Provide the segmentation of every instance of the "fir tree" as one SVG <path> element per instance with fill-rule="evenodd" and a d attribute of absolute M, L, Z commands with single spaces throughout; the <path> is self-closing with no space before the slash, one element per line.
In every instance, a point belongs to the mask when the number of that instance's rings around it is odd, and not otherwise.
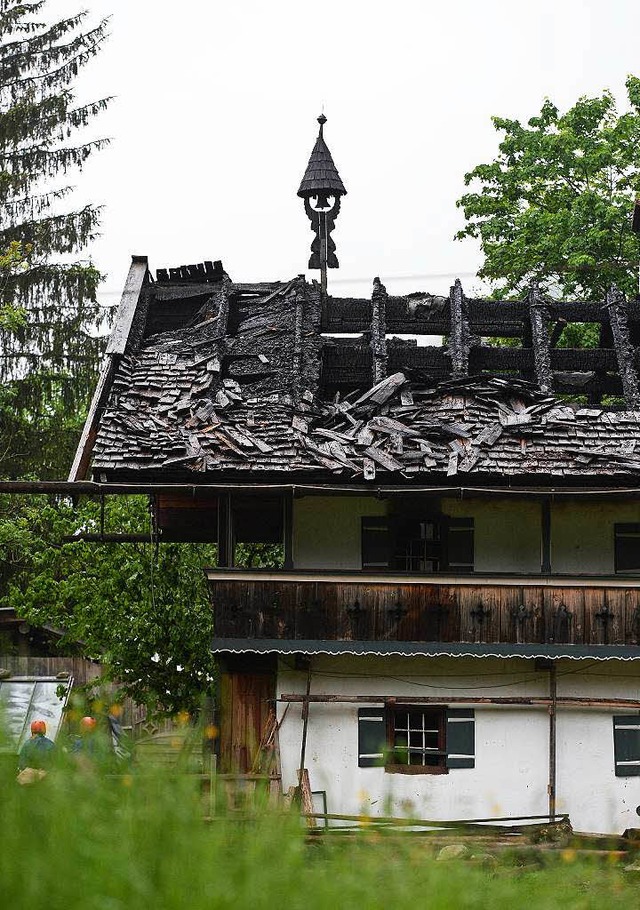
<path fill-rule="evenodd" d="M 92 205 L 67 210 L 73 188 L 68 182 L 69 173 L 79 170 L 90 155 L 108 140 L 77 141 L 77 136 L 108 103 L 108 98 L 81 105 L 75 103 L 74 84 L 81 68 L 99 51 L 107 35 L 107 19 L 85 30 L 86 11 L 51 24 L 44 21 L 46 0 L 31 2 L 0 0 L 0 313 L 0 460 L 0 469 L 7 475 L 35 469 L 42 477 L 64 472 L 80 416 L 95 384 L 103 343 L 96 331 L 102 320 L 95 292 L 101 275 L 90 263 L 79 258 L 97 232 L 100 209 Z M 38 451 L 44 456 L 44 463 L 38 467 Z M 19 461 L 27 455 L 37 459 Z"/>

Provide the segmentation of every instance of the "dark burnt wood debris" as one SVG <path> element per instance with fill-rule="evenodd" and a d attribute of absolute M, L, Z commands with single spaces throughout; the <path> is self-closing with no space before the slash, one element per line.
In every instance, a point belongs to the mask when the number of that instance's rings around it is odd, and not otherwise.
<path fill-rule="evenodd" d="M 639 304 L 613 291 L 604 303 L 548 302 L 533 287 L 526 300 L 501 302 L 466 298 L 458 281 L 447 298 L 421 294 L 393 298 L 376 278 L 371 301 L 329 297 L 323 304 L 319 287 L 300 276 L 288 282 L 233 284 L 218 262 L 159 271 L 156 282 L 148 279 L 141 293 L 127 349 L 120 358 L 99 424 L 92 469 L 99 480 L 158 477 L 216 481 L 244 477 L 320 478 L 395 483 L 452 478 L 527 478 L 619 478 L 640 473 L 640 417 L 638 387 Z M 598 322 L 602 345 L 589 351 L 556 347 L 559 325 L 577 320 Z M 390 337 L 393 332 L 448 336 L 448 347 L 424 346 Z M 520 337 L 521 348 L 492 348 L 485 340 L 493 335 Z M 604 395 L 617 396 L 617 403 L 606 407 L 599 402 Z"/>

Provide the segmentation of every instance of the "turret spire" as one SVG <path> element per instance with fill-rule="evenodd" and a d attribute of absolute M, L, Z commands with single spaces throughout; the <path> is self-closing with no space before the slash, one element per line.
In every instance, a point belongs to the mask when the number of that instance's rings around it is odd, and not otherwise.
<path fill-rule="evenodd" d="M 330 236 L 335 226 L 335 220 L 340 210 L 340 197 L 347 193 L 325 141 L 323 131 L 327 119 L 323 112 L 318 118 L 319 132 L 297 195 L 304 199 L 306 213 L 310 220 L 312 229 L 316 235 L 311 247 L 312 254 L 308 265 L 309 269 L 321 269 L 321 288 L 326 294 L 327 282 L 327 268 L 339 268 L 339 263 L 335 253 L 335 244 Z"/>

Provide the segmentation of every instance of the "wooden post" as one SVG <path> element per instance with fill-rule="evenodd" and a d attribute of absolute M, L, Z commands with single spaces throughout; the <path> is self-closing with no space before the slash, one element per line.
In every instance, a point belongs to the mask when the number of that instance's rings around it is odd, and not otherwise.
<path fill-rule="evenodd" d="M 634 409 L 640 407 L 640 391 L 635 363 L 635 351 L 630 341 L 627 317 L 627 308 L 625 296 L 613 285 L 606 294 L 605 306 L 607 308 L 617 356 L 619 373 L 622 383 L 626 406 Z"/>
<path fill-rule="evenodd" d="M 306 754 L 306 748 L 308 727 L 309 705 L 309 700 L 311 684 L 311 668 L 309 665 L 307 681 L 306 694 L 302 702 L 302 717 L 303 725 L 301 745 L 300 764 L 300 770 L 304 769 Z"/>
<path fill-rule="evenodd" d="M 228 492 L 224 492 L 219 495 L 218 504 L 218 566 L 226 568 L 233 566 L 233 555 L 232 514 L 231 494 Z"/>
<path fill-rule="evenodd" d="M 373 357 L 373 385 L 377 384 L 387 376 L 386 317 L 386 304 L 388 295 L 385 287 L 376 276 L 374 283 L 372 297 L 372 315 L 370 344 Z"/>
<path fill-rule="evenodd" d="M 545 498 L 541 503 L 541 574 L 546 575 L 551 574 L 551 504 L 549 498 Z"/>
<path fill-rule="evenodd" d="M 283 539 L 284 561 L 284 569 L 289 570 L 293 569 L 293 496 L 293 490 L 283 493 Z"/>
<path fill-rule="evenodd" d="M 313 813 L 313 805 L 311 789 L 308 771 L 305 767 L 306 755 L 306 748 L 308 728 L 309 706 L 309 699 L 311 684 L 311 666 L 309 665 L 307 680 L 306 696 L 302 704 L 302 713 L 303 727 L 301 745 L 300 766 L 298 772 L 298 783 L 300 802 L 302 813 L 307 816 Z M 314 818 L 307 817 L 307 823 L 309 827 L 316 827 L 316 822 Z"/>
<path fill-rule="evenodd" d="M 529 312 L 532 335 L 536 379 L 538 384 L 543 392 L 550 393 L 552 386 L 552 375 L 550 353 L 549 322 L 549 310 L 539 291 L 537 283 L 532 281 L 528 295 Z"/>
<path fill-rule="evenodd" d="M 456 279 L 450 290 L 450 333 L 448 349 L 452 364 L 452 373 L 454 379 L 466 377 L 469 373 L 470 335 L 466 301 L 460 280 Z"/>
<path fill-rule="evenodd" d="M 216 806 L 217 773 L 217 754 L 212 750 L 208 756 L 209 760 L 209 817 L 212 818 L 215 816 Z"/>
<path fill-rule="evenodd" d="M 327 263 L 328 255 L 327 244 L 328 240 L 327 231 L 327 221 L 326 212 L 320 212 L 319 218 L 320 222 L 320 259 L 321 281 L 321 290 L 324 301 L 327 294 Z"/>

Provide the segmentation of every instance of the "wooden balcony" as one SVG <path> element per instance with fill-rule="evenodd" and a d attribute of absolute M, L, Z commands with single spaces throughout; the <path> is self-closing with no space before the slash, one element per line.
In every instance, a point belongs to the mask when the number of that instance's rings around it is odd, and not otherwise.
<path fill-rule="evenodd" d="M 397 642 L 448 642 L 633 646 L 640 642 L 640 577 L 596 577 L 471 575 L 467 576 L 402 576 L 355 573 L 281 572 L 207 569 L 214 616 L 216 639 L 360 641 Z"/>

